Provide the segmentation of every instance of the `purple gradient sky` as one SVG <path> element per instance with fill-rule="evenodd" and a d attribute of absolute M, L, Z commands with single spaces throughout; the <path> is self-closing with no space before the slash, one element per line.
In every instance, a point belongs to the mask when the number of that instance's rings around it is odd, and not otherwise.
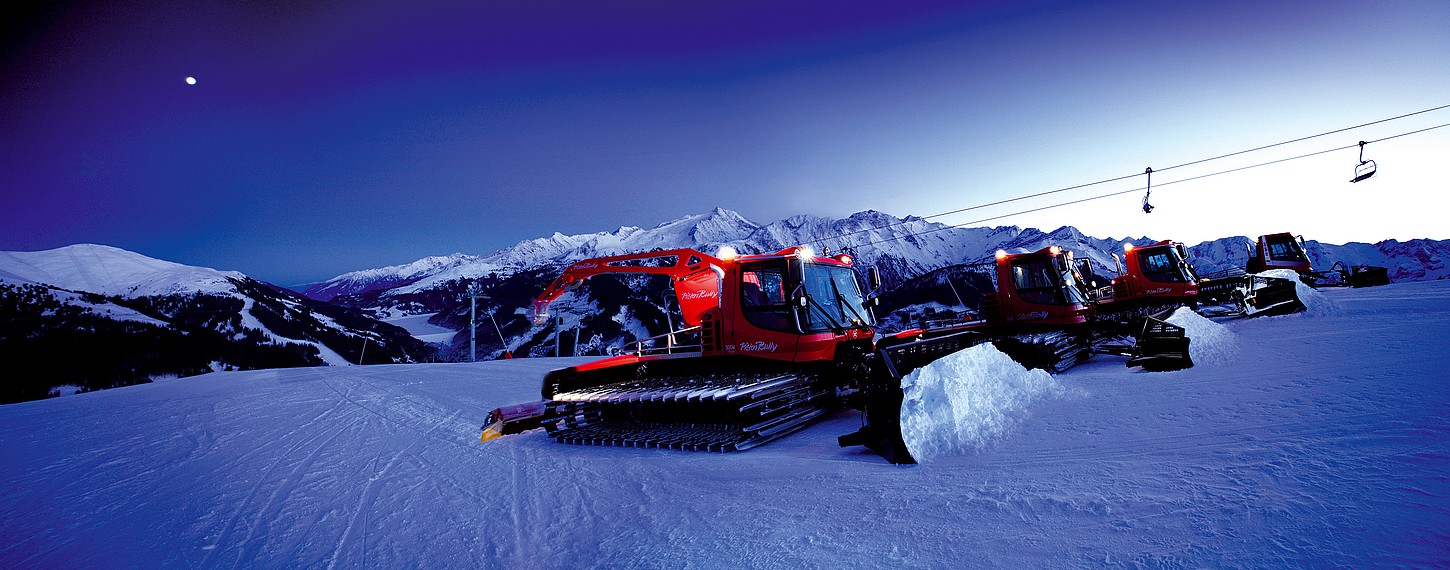
<path fill-rule="evenodd" d="M 464 9 L 438 3 L 214 2 L 140 9 L 111 2 L 49 3 L 38 12 L 5 13 L 0 86 L 0 250 L 38 250 L 82 242 L 103 243 L 182 263 L 232 269 L 283 285 L 319 280 L 339 273 L 460 251 L 479 255 L 530 237 L 644 226 L 722 205 L 764 224 L 797 213 L 840 216 L 864 209 L 921 215 L 1174 164 L 1450 103 L 1450 2 L 951 2 L 464 2 Z M 1155 190 L 1155 214 L 1142 215 L 1135 195 L 991 222 L 1051 229 L 1070 223 L 1097 237 L 1149 236 L 1190 241 L 1288 230 L 1333 243 L 1450 236 L 1442 214 L 1404 206 L 1445 196 L 1450 128 L 1370 146 L 1382 175 L 1359 185 L 1346 184 L 1357 155 L 1352 151 Z M 1337 146 L 1450 121 L 1448 110 L 1177 173 L 1185 176 Z M 955 224 L 1041 205 L 1048 200 L 942 218 Z M 1125 182 L 1060 197 L 1069 198 L 1135 187 Z"/>

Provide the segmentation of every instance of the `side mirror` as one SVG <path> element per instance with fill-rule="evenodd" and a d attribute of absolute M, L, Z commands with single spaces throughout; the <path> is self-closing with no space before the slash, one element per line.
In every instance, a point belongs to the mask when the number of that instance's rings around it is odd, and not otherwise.
<path fill-rule="evenodd" d="M 1188 259 L 1188 255 L 1186 249 L 1184 245 L 1180 243 L 1180 244 L 1175 245 L 1181 259 L 1186 260 Z"/>
<path fill-rule="evenodd" d="M 1123 272 L 1123 268 L 1121 260 L 1116 252 L 1111 254 L 1111 255 L 1114 260 L 1115 264 L 1115 273 L 1121 275 Z"/>
<path fill-rule="evenodd" d="M 879 271 L 877 267 L 873 266 L 868 268 L 867 272 L 868 276 L 868 284 L 873 291 L 881 288 L 882 284 L 882 279 Z"/>

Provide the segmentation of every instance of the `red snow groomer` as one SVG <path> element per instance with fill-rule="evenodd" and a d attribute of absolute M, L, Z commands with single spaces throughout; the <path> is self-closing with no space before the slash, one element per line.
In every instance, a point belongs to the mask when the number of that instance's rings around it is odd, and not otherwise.
<path fill-rule="evenodd" d="M 1107 302 L 1144 305 L 1150 307 L 1162 305 L 1178 306 L 1195 304 L 1199 293 L 1199 279 L 1188 259 L 1184 244 L 1168 240 L 1145 246 L 1135 246 L 1130 243 L 1124 245 L 1121 275 L 1111 280 L 1111 297 Z"/>
<path fill-rule="evenodd" d="M 1275 269 L 1290 269 L 1302 275 L 1308 275 L 1311 271 L 1311 264 L 1306 252 L 1302 236 L 1297 237 L 1288 232 L 1261 236 L 1257 238 L 1245 269 L 1247 273 L 1258 273 Z"/>
<path fill-rule="evenodd" d="M 1365 287 L 1389 284 L 1388 270 L 1384 267 L 1364 265 L 1350 265 L 1336 261 L 1329 270 L 1317 271 L 1312 268 L 1303 236 L 1295 236 L 1289 233 L 1279 233 L 1259 237 L 1255 245 L 1246 268 L 1247 273 L 1256 273 L 1273 269 L 1291 269 L 1300 274 L 1302 280 L 1314 287 Z"/>
<path fill-rule="evenodd" d="M 1299 281 L 1314 283 L 1312 268 L 1302 239 L 1286 232 L 1259 236 L 1253 245 L 1246 244 L 1248 259 L 1243 269 L 1232 269 L 1205 276 L 1200 283 L 1201 296 L 1208 301 L 1222 303 L 1241 316 L 1279 315 L 1303 310 L 1304 306 L 1296 290 L 1295 280 L 1262 274 L 1272 270 L 1291 270 L 1298 274 Z"/>
<path fill-rule="evenodd" d="M 875 321 L 849 255 L 817 256 L 809 248 L 797 247 L 760 255 L 738 255 L 728 247 L 714 257 L 689 248 L 591 259 L 571 264 L 533 303 L 536 321 L 547 320 L 547 304 L 590 277 L 608 273 L 666 274 L 672 281 L 686 328 L 629 345 L 625 354 L 548 373 L 543 380 L 542 401 L 493 411 L 484 430 L 482 440 L 543 426 L 557 442 L 718 451 L 743 450 L 797 430 L 841 405 L 841 397 L 867 370 L 872 352 Z"/>

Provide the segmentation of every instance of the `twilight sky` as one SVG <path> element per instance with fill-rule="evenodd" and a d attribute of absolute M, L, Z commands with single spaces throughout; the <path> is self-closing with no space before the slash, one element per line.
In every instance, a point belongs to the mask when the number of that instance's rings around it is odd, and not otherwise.
<path fill-rule="evenodd" d="M 84 242 L 108 244 L 176 262 L 235 270 L 282 285 L 321 280 L 339 273 L 456 252 L 482 254 L 533 237 L 644 226 L 722 205 L 763 224 L 797 213 L 839 216 L 866 209 L 918 216 L 1155 169 L 1450 103 L 1450 2 L 886 2 L 498 1 L 424 2 L 195 2 L 145 8 L 114 2 L 55 2 L 0 18 L 0 250 L 37 250 Z M 1333 243 L 1450 236 L 1444 206 L 1450 150 L 1450 127 L 1368 145 L 1380 175 L 1349 185 L 1358 149 L 1158 188 L 1165 182 L 1450 123 L 1448 109 L 1256 153 L 1154 174 L 1153 214 L 1141 213 L 1139 193 L 971 225 L 1078 226 L 1098 237 L 1148 236 L 1189 241 L 1286 231 Z M 964 223 L 1063 201 L 1142 186 L 1141 178 L 935 219 Z"/>

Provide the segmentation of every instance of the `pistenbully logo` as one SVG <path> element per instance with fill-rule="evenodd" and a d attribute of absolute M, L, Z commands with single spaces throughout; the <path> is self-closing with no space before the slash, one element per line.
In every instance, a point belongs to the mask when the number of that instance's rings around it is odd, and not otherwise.
<path fill-rule="evenodd" d="M 698 290 L 694 291 L 688 291 L 679 295 L 680 300 L 689 300 L 712 299 L 718 297 L 718 292 L 711 290 Z"/>
<path fill-rule="evenodd" d="M 779 346 L 776 343 L 763 341 L 754 341 L 756 342 L 745 343 L 743 342 L 738 344 L 739 350 L 743 352 L 775 352 Z"/>

